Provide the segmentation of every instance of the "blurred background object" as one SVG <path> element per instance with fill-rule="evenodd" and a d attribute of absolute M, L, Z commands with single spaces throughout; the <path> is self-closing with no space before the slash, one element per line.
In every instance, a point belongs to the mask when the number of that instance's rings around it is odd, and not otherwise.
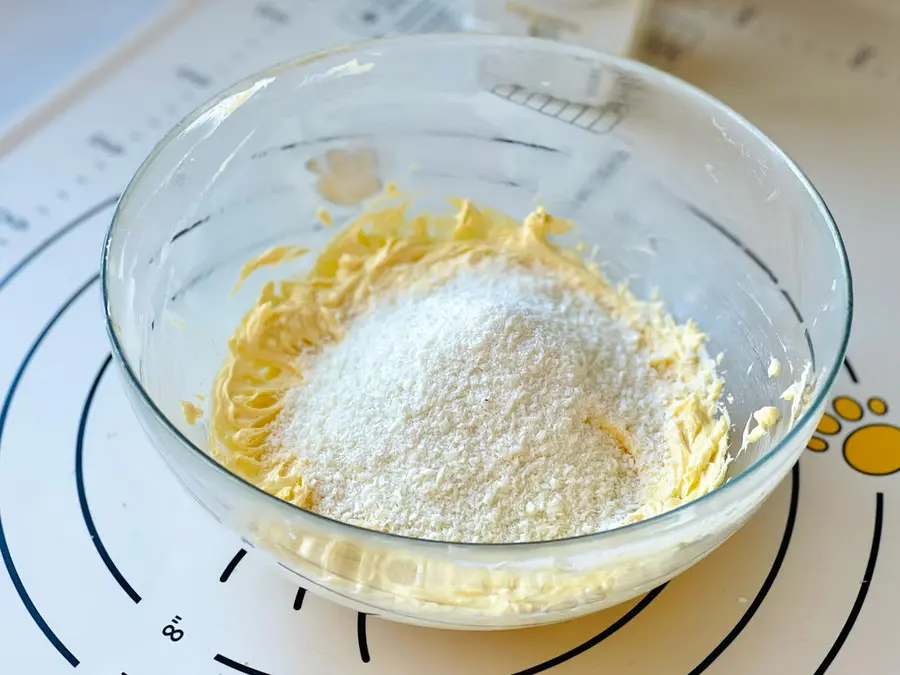
<path fill-rule="evenodd" d="M 600 50 L 624 55 L 630 53 L 640 42 L 642 29 L 646 22 L 652 0 L 469 0 L 463 26 L 472 30 L 538 37 L 584 45 Z"/>
<path fill-rule="evenodd" d="M 0 133 L 21 119 L 58 89 L 107 60 L 111 49 L 124 44 L 162 16 L 184 6 L 200 4 L 205 0 L 77 0 L 0 0 L 0 128 Z M 514 35 L 530 35 L 580 44 L 615 53 L 629 54 L 639 43 L 652 0 L 460 0 L 454 3 L 431 3 L 454 5 L 458 15 L 453 27 Z M 403 32 L 413 29 L 429 33 L 432 28 L 425 24 L 415 25 L 415 14 L 426 18 L 437 14 L 421 10 L 422 3 L 397 0 L 336 2 L 348 14 L 353 13 L 354 4 L 360 7 L 359 24 L 375 28 L 387 14 L 408 15 L 410 20 L 396 22 Z M 436 22 L 435 27 L 444 31 L 448 25 Z M 377 30 L 371 36 L 381 36 Z"/>
<path fill-rule="evenodd" d="M 0 0 L 0 121 L 0 131 L 78 74 L 86 71 L 106 56 L 107 51 L 127 38 L 171 2 L 165 0 Z"/>

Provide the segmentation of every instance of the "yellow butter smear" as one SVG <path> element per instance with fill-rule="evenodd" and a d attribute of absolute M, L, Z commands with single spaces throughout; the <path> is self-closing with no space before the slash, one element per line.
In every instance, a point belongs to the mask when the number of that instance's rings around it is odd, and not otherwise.
<path fill-rule="evenodd" d="M 550 241 L 571 228 L 571 224 L 538 208 L 520 223 L 501 213 L 477 207 L 467 200 L 451 200 L 457 210 L 454 216 L 409 215 L 410 204 L 404 200 L 363 214 L 336 235 L 304 278 L 267 283 L 229 340 L 227 357 L 214 382 L 210 410 L 210 445 L 213 456 L 230 470 L 280 498 L 307 509 L 314 508 L 315 494 L 304 482 L 301 463 L 292 453 L 280 452 L 271 438 L 288 392 L 303 381 L 302 358 L 341 338 L 348 321 L 367 311 L 376 295 L 401 292 L 421 283 L 437 283 L 459 269 L 496 255 L 526 268 L 542 267 L 570 288 L 590 295 L 612 318 L 626 320 L 638 334 L 650 358 L 649 364 L 663 376 L 693 383 L 683 397 L 670 403 L 665 430 L 671 472 L 631 520 L 640 520 L 671 509 L 711 491 L 723 482 L 730 459 L 727 453 L 731 420 L 718 403 L 723 384 L 703 347 L 705 337 L 691 320 L 679 326 L 658 301 L 638 301 L 626 287 L 610 285 L 593 262 Z M 279 247 L 246 264 L 240 281 L 258 267 L 298 256 L 303 249 Z M 607 429 L 615 438 L 621 430 Z"/>

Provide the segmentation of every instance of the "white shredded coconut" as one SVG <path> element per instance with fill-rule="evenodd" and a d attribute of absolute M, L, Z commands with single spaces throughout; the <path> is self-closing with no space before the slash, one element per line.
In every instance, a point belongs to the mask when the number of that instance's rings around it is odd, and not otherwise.
<path fill-rule="evenodd" d="M 493 260 L 460 270 L 443 284 L 394 299 L 381 298 L 367 313 L 349 322 L 344 338 L 303 360 L 304 382 L 289 394 L 275 441 L 278 451 L 297 454 L 304 482 L 314 490 L 316 512 L 346 522 L 420 538 L 472 542 L 538 541 L 600 531 L 623 524 L 672 473 L 664 438 L 667 404 L 686 386 L 660 376 L 651 366 L 635 331 L 623 321 L 613 319 L 588 295 L 568 290 L 555 278 Z"/>

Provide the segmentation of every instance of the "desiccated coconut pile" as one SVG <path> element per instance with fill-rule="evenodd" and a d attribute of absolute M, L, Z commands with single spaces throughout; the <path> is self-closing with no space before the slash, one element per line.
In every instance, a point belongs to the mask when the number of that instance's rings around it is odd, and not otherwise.
<path fill-rule="evenodd" d="M 589 295 L 568 290 L 552 277 L 490 260 L 475 267 L 464 268 L 444 284 L 430 290 L 381 302 L 370 312 L 349 323 L 343 338 L 306 361 L 303 381 L 288 397 L 285 428 L 279 438 L 282 449 L 299 454 L 304 482 L 316 493 L 315 510 L 326 516 L 380 530 L 431 539 L 478 542 L 509 542 L 553 539 L 604 530 L 623 523 L 640 510 L 669 472 L 664 430 L 668 403 L 684 394 L 685 383 L 660 377 L 639 345 L 638 334 L 622 321 L 613 321 Z"/>

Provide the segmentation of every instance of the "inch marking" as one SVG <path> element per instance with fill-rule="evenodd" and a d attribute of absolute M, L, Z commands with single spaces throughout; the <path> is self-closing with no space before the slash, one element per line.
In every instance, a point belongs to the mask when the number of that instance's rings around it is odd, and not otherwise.
<path fill-rule="evenodd" d="M 65 225 L 49 237 L 43 241 L 8 271 L 5 276 L 0 277 L 0 291 L 28 265 L 58 240 L 90 219 L 117 203 L 120 195 L 114 195 L 86 211 Z"/>
<path fill-rule="evenodd" d="M 857 375 L 848 358 L 845 357 L 843 364 L 851 380 L 854 384 L 858 384 L 859 382 Z"/>
<path fill-rule="evenodd" d="M 141 601 L 141 597 L 127 581 L 115 565 L 104 546 L 93 520 L 87 499 L 83 471 L 84 440 L 89 414 L 95 395 L 103 376 L 111 362 L 112 357 L 108 353 L 99 369 L 91 385 L 83 406 L 76 437 L 75 460 L 75 476 L 78 499 L 80 508 L 85 525 L 97 552 L 107 569 L 119 585 L 136 604 Z"/>
<path fill-rule="evenodd" d="M 848 64 L 851 69 L 860 69 L 873 59 L 877 54 L 877 49 L 872 45 L 863 45 L 852 56 Z"/>
<path fill-rule="evenodd" d="M 299 587 L 294 600 L 293 605 L 293 610 L 297 611 L 301 609 L 303 604 L 303 601 L 305 597 L 306 591 L 303 587 Z"/>
<path fill-rule="evenodd" d="M 29 229 L 29 221 L 25 218 L 17 215 L 7 208 L 0 206 L 0 225 L 5 225 L 16 231 L 25 231 Z"/>
<path fill-rule="evenodd" d="M 209 77 L 187 66 L 181 66 L 176 71 L 176 76 L 181 79 L 191 84 L 201 88 L 206 88 L 210 86 L 211 82 Z"/>
<path fill-rule="evenodd" d="M 267 675 L 269 674 L 246 665 L 237 662 L 220 654 L 216 654 L 213 660 L 234 670 L 245 674 L 246 675 Z"/>
<path fill-rule="evenodd" d="M 757 13 L 757 8 L 749 5 L 740 9 L 735 16 L 735 25 L 742 28 L 749 24 L 752 19 L 756 17 Z"/>
<path fill-rule="evenodd" d="M 370 662 L 370 655 L 367 640 L 366 614 L 358 611 L 357 620 L 357 635 L 360 657 L 362 662 L 366 663 Z"/>
<path fill-rule="evenodd" d="M 113 141 L 106 136 L 100 133 L 95 133 L 89 137 L 88 142 L 89 145 L 102 151 L 114 156 L 122 156 L 125 152 L 124 147 L 120 144 Z"/>
<path fill-rule="evenodd" d="M 219 581 L 223 583 L 227 582 L 234 570 L 247 553 L 245 549 L 241 548 L 235 555 L 227 565 L 220 576 Z"/>
<path fill-rule="evenodd" d="M 290 18 L 288 14 L 268 3 L 260 3 L 255 8 L 255 12 L 259 17 L 264 18 L 279 24 L 289 24 Z"/>
<path fill-rule="evenodd" d="M 873 536 L 867 563 L 857 596 L 847 619 L 834 643 L 820 665 L 816 670 L 814 675 L 824 675 L 832 663 L 848 637 L 863 607 L 874 573 L 879 551 L 883 524 L 884 494 L 879 491 L 876 495 L 876 509 Z"/>
<path fill-rule="evenodd" d="M 170 622 L 163 627 L 161 634 L 166 637 L 172 642 L 179 642 L 184 636 L 184 630 L 174 627 L 181 619 L 181 617 L 177 615 Z"/>

